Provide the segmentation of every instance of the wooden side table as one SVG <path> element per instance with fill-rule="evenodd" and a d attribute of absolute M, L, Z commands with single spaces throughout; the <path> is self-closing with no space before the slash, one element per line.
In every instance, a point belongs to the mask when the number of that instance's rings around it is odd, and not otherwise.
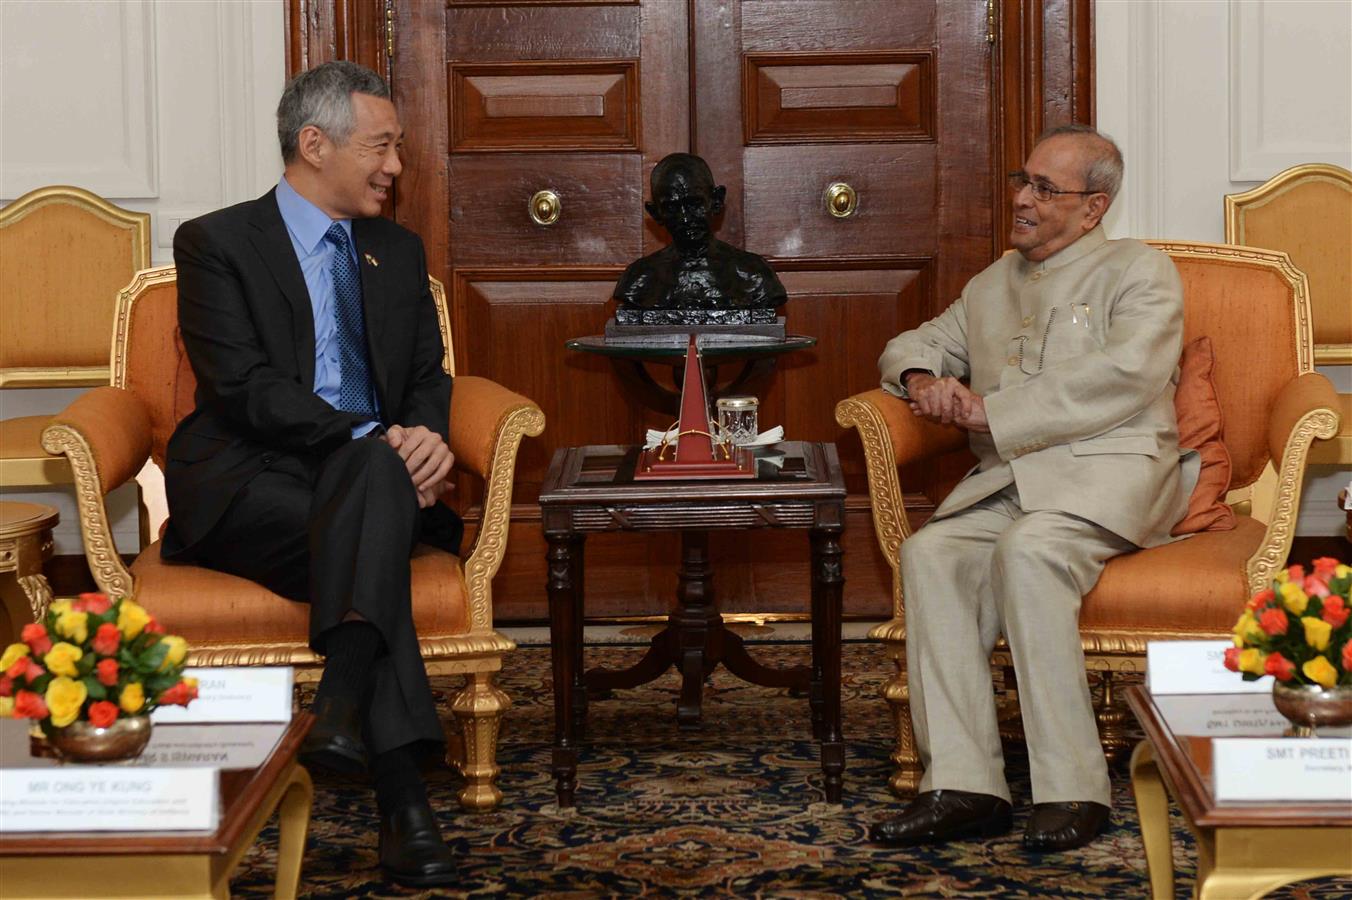
<path fill-rule="evenodd" d="M 840 802 L 845 750 L 840 729 L 840 639 L 843 580 L 841 544 L 846 491 L 834 444 L 787 442 L 758 450 L 758 478 L 738 481 L 633 481 L 638 448 L 614 446 L 565 447 L 555 453 L 540 496 L 546 541 L 555 711 L 554 769 L 559 806 L 574 805 L 578 742 L 583 732 L 589 692 L 633 687 L 652 681 L 673 665 L 683 674 L 676 717 L 682 731 L 700 727 L 702 681 L 720 662 L 741 679 L 760 685 L 798 689 L 808 694 L 814 737 L 820 741 L 826 800 Z M 725 628 L 715 598 L 708 548 L 711 529 L 807 528 L 811 555 L 812 664 L 784 669 L 765 667 L 751 658 L 739 636 Z M 682 539 L 677 606 L 641 661 L 622 672 L 594 668 L 583 673 L 584 543 L 588 532 L 615 531 L 680 531 Z"/>
<path fill-rule="evenodd" d="M 52 528 L 60 521 L 58 511 L 48 506 L 26 502 L 0 501 L 0 597 L 3 601 L 3 616 L 0 620 L 0 648 L 17 639 L 23 626 L 42 617 L 52 599 L 52 592 L 43 572 L 43 565 L 53 552 Z"/>
<path fill-rule="evenodd" d="M 1199 733 L 1228 715 L 1220 710 L 1238 697 L 1253 697 L 1256 704 L 1266 704 L 1266 716 L 1243 714 L 1245 721 L 1278 718 L 1269 695 L 1206 695 L 1154 698 L 1144 686 L 1128 688 L 1127 701 L 1147 736 L 1132 753 L 1131 772 L 1153 900 L 1173 900 L 1175 895 L 1172 850 L 1168 812 L 1170 796 L 1176 801 L 1196 839 L 1198 863 L 1194 898 L 1255 898 L 1281 885 L 1323 876 L 1352 873 L 1352 808 L 1344 803 L 1217 803 L 1212 786 L 1212 737 Z M 1246 726 L 1242 737 L 1281 737 L 1282 727 Z"/>

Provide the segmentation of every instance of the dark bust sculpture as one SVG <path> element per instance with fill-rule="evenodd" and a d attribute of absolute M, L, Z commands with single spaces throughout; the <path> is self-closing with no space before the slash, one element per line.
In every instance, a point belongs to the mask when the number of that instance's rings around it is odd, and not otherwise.
<path fill-rule="evenodd" d="M 674 243 L 631 264 L 621 276 L 613 294 L 619 305 L 615 319 L 622 325 L 731 325 L 775 322 L 775 308 L 785 303 L 788 294 L 764 258 L 714 238 L 711 220 L 723 207 L 725 187 L 716 185 L 708 165 L 698 156 L 676 152 L 660 160 L 651 173 L 652 201 L 644 205 L 649 214 L 667 229 Z"/>

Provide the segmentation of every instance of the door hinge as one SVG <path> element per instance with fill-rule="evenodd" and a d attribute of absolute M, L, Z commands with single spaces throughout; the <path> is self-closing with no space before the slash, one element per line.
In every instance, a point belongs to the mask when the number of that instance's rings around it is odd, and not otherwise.
<path fill-rule="evenodd" d="M 394 57 L 394 0 L 385 0 L 385 20 L 384 24 L 385 38 L 385 48 L 387 60 L 392 61 Z"/>
<path fill-rule="evenodd" d="M 996 0 L 987 0 L 986 4 L 987 22 L 987 29 L 986 40 L 988 44 L 994 44 L 996 41 Z"/>

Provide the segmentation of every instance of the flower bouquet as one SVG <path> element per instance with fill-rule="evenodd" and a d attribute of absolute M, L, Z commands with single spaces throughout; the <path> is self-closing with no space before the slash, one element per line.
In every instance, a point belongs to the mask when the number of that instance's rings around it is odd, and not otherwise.
<path fill-rule="evenodd" d="M 186 705 L 198 695 L 196 679 L 182 677 L 187 645 L 182 637 L 166 634 L 153 617 L 128 597 L 114 600 L 100 593 L 86 593 L 73 600 L 63 599 L 52 603 L 41 621 L 24 626 L 20 642 L 8 645 L 0 658 L 0 716 L 33 719 L 62 755 L 81 755 L 62 748 L 92 744 L 105 748 L 88 758 L 109 759 L 106 744 L 118 742 L 125 751 L 129 741 L 112 741 L 114 735 L 136 733 L 134 756 L 149 738 L 149 713 L 161 705 Z"/>
<path fill-rule="evenodd" d="M 1297 724 L 1298 733 L 1305 733 L 1315 725 L 1352 724 L 1352 610 L 1349 606 L 1349 594 L 1352 587 L 1352 568 L 1331 557 L 1315 559 L 1310 574 L 1299 564 L 1277 572 L 1271 588 L 1260 591 L 1249 599 L 1234 629 L 1234 644 L 1225 654 L 1225 667 L 1240 673 L 1247 682 L 1269 674 L 1275 676 L 1274 700 L 1280 712 Z"/>

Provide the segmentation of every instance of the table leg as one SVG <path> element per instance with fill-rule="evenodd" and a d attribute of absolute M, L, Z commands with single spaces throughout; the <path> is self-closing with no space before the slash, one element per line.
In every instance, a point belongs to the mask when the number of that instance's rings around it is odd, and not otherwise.
<path fill-rule="evenodd" d="M 682 530 L 682 561 L 678 576 L 677 648 L 679 655 L 677 661 L 683 680 L 678 702 L 677 721 L 681 731 L 697 730 L 700 725 L 703 681 L 715 663 L 707 655 L 711 632 L 722 627 L 721 619 L 714 602 L 711 565 L 709 560 L 707 531 Z"/>
<path fill-rule="evenodd" d="M 1141 741 L 1134 750 L 1130 762 L 1132 788 L 1135 798 L 1153 900 L 1171 900 L 1174 896 L 1174 870 L 1168 812 L 1168 796 L 1148 741 Z"/>
<path fill-rule="evenodd" d="M 810 535 L 812 570 L 813 700 L 820 696 L 819 730 L 825 796 L 829 803 L 841 803 L 845 757 L 841 726 L 841 631 L 843 592 L 842 548 L 839 541 L 841 530 L 839 525 L 813 528 Z"/>
<path fill-rule="evenodd" d="M 313 788 L 311 779 L 305 768 L 297 765 L 293 770 L 279 805 L 279 842 L 277 868 L 274 896 L 277 900 L 295 900 L 298 893 L 312 804 Z"/>
<path fill-rule="evenodd" d="M 577 754 L 573 706 L 575 675 L 574 671 L 581 639 L 581 624 L 578 620 L 576 588 L 573 578 L 572 551 L 577 542 L 572 534 L 546 533 L 547 547 L 547 595 L 550 615 L 551 653 L 555 715 L 555 738 L 553 754 L 553 772 L 555 777 L 557 801 L 560 808 L 575 805 Z"/>
<path fill-rule="evenodd" d="M 585 618 L 585 586 L 584 567 L 585 535 L 574 535 L 570 550 L 570 577 L 572 584 L 574 605 L 573 618 L 578 633 L 573 646 L 574 653 L 573 684 L 573 723 L 576 737 L 580 742 L 585 738 L 588 703 L 588 692 L 584 674 Z"/>

